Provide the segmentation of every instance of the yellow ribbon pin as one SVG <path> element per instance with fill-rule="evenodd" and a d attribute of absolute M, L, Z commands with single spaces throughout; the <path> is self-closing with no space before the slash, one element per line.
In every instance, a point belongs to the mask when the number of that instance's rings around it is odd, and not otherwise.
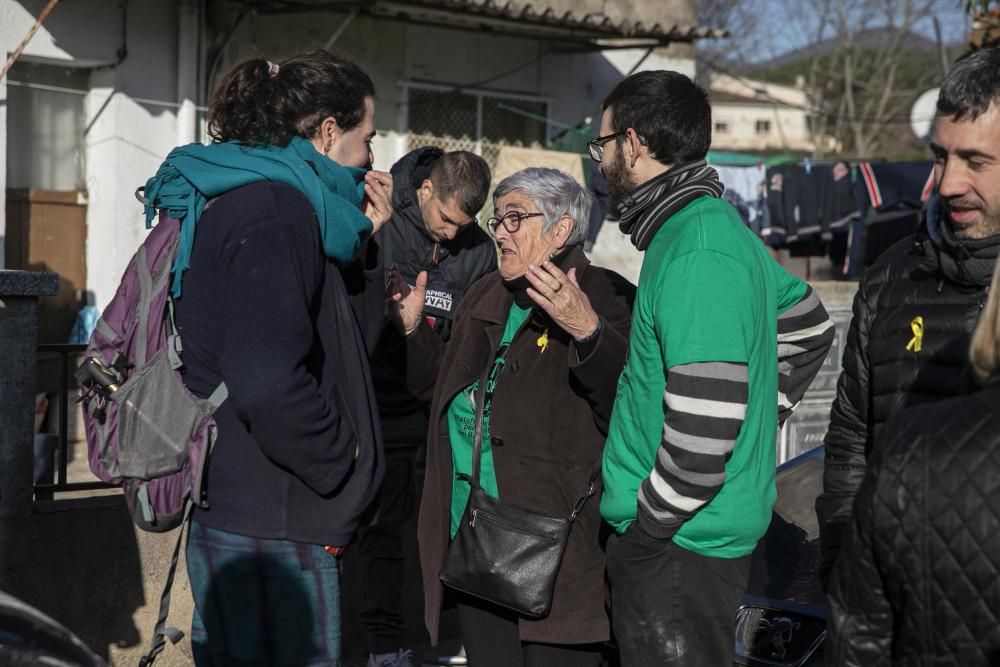
<path fill-rule="evenodd" d="M 549 340 L 547 327 L 536 341 L 536 346 L 541 347 L 540 353 L 542 353 L 546 350 Z"/>
<path fill-rule="evenodd" d="M 913 333 L 913 337 L 906 346 L 906 350 L 914 352 L 920 352 L 922 348 L 922 341 L 924 334 L 924 322 L 922 316 L 917 315 L 910 323 L 911 329 Z"/>

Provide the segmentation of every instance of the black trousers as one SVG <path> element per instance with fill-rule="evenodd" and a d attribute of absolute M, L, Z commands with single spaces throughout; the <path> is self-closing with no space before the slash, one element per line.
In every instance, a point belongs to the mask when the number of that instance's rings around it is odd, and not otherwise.
<path fill-rule="evenodd" d="M 692 667 L 731 667 L 734 663 L 734 627 L 735 613 L 749 578 L 750 556 L 734 559 L 708 558 L 679 547 L 673 541 L 654 538 L 633 523 L 623 535 L 612 535 L 607 542 L 607 565 L 612 625 L 620 653 L 621 667 L 641 667 L 666 665 Z"/>
<path fill-rule="evenodd" d="M 404 528 L 414 513 L 417 500 L 415 465 L 419 444 L 412 447 L 387 448 L 385 476 L 380 493 L 380 504 L 376 521 L 360 531 L 359 546 L 359 557 L 362 575 L 365 580 L 364 599 L 360 617 L 368 638 L 369 651 L 376 654 L 394 652 L 402 646 L 403 629 L 402 596 L 405 567 L 403 538 Z"/>
<path fill-rule="evenodd" d="M 470 665 L 474 667 L 601 667 L 604 663 L 604 646 L 600 644 L 570 645 L 524 642 L 520 640 L 516 615 L 486 601 L 474 597 L 455 593 L 457 600 L 456 606 L 461 636 Z"/>

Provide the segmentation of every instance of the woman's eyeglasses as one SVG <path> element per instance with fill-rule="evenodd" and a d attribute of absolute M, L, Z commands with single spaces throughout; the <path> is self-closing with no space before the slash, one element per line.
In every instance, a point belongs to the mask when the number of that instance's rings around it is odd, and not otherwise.
<path fill-rule="evenodd" d="M 491 217 L 486 222 L 487 227 L 494 236 L 501 223 L 508 233 L 514 234 L 518 231 L 523 220 L 535 217 L 544 216 L 544 213 L 539 212 L 529 213 L 523 213 L 519 211 L 511 211 L 499 217 Z"/>

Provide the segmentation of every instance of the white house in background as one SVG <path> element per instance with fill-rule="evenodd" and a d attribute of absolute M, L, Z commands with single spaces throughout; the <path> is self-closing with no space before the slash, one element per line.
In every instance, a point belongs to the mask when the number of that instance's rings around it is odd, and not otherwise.
<path fill-rule="evenodd" d="M 693 41 L 725 33 L 695 26 L 695 0 L 540 0 L 536 2 L 497 2 L 493 0 L 373 0 L 339 3 L 315 0 L 69 0 L 57 4 L 0 87 L 0 204 L 15 202 L 25 189 L 67 197 L 86 210 L 85 277 L 75 289 L 81 307 L 88 291 L 99 309 L 114 295 L 121 272 L 146 232 L 134 193 L 175 145 L 204 140 L 204 107 L 209 92 L 231 65 L 255 53 L 276 60 L 308 48 L 329 47 L 346 55 L 372 75 L 377 91 L 376 167 L 386 169 L 410 149 L 432 142 L 449 149 L 468 148 L 494 161 L 501 145 L 543 145 L 561 131 L 591 116 L 596 131 L 602 97 L 625 75 L 638 69 L 669 68 L 694 76 Z M 12 53 L 46 4 L 46 0 L 0 0 L 0 52 Z M 5 205 L 0 205 L 0 268 L 4 267 L 6 227 Z"/>
<path fill-rule="evenodd" d="M 807 92 L 801 88 L 780 85 L 723 74 L 712 74 L 709 90 L 713 111 L 712 149 L 752 152 L 781 151 L 812 152 L 817 148 L 811 127 L 812 108 Z"/>
<path fill-rule="evenodd" d="M 82 270 L 83 284 L 73 284 L 71 293 L 60 296 L 59 308 L 78 311 L 91 291 L 100 307 L 112 297 L 124 267 L 146 233 L 140 207 L 132 194 L 143 179 L 152 174 L 171 147 L 199 139 L 196 107 L 204 30 L 200 4 L 194 0 L 88 0 L 59 2 L 29 43 L 11 71 L 0 82 L 0 269 L 5 263 L 4 241 L 42 220 L 51 208 L 27 224 L 23 215 L 11 221 L 22 229 L 8 229 L 7 215 L 18 211 L 16 204 L 30 190 L 35 213 L 59 199 L 83 210 L 72 212 L 87 223 L 70 249 L 57 235 L 46 248 L 35 248 L 33 268 L 54 268 L 45 253 L 63 254 L 55 260 Z M 5 59 L 21 42 L 46 4 L 46 0 L 0 0 L 0 51 Z M 61 269 L 63 283 L 70 282 Z"/>

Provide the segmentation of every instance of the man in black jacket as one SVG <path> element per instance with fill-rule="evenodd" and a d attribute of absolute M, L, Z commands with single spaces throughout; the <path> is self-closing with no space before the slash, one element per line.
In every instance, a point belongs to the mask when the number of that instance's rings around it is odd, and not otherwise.
<path fill-rule="evenodd" d="M 449 335 L 453 316 L 467 288 L 484 275 L 497 269 L 496 250 L 491 238 L 476 224 L 476 216 L 487 198 L 491 170 L 480 156 L 464 151 L 446 153 L 432 146 L 411 151 L 392 167 L 394 215 L 379 233 L 379 264 L 387 281 L 395 268 L 405 282 L 414 286 L 418 272 L 428 271 L 424 313 L 434 329 L 446 339 Z M 427 435 L 427 406 L 405 388 L 388 357 L 376 355 L 371 364 L 386 453 L 386 473 L 380 496 L 380 509 L 376 523 L 363 531 L 360 544 L 362 567 L 366 576 L 365 599 L 361 615 L 369 640 L 371 656 L 369 664 L 374 667 L 403 667 L 406 651 L 400 651 L 403 629 L 401 599 L 404 572 L 402 530 L 413 511 L 417 497 L 413 462 Z M 393 337 L 395 329 L 391 324 L 385 332 L 387 339 Z"/>
<path fill-rule="evenodd" d="M 985 300 L 1000 242 L 1000 49 L 986 49 L 959 60 L 942 85 L 931 148 L 935 159 L 934 173 L 936 193 L 927 207 L 924 223 L 915 235 L 891 247 L 863 276 L 857 293 L 827 438 L 823 493 L 815 503 L 821 526 L 822 557 L 821 572 L 825 582 L 835 560 L 854 497 L 864 476 L 868 458 L 882 426 L 897 408 L 974 392 L 976 387 L 967 359 L 969 340 Z"/>
<path fill-rule="evenodd" d="M 883 665 L 952 664 L 966 667 L 996 665 L 1000 651 L 1000 590 L 996 585 L 1000 564 L 1000 503 L 996 483 L 1000 476 L 1000 285 L 1000 275 L 994 274 L 989 298 L 973 337 L 969 358 L 984 387 L 977 393 L 897 412 L 879 443 L 857 497 L 843 551 L 831 579 L 828 615 L 830 638 L 826 652 L 828 664 L 846 667 Z"/>

